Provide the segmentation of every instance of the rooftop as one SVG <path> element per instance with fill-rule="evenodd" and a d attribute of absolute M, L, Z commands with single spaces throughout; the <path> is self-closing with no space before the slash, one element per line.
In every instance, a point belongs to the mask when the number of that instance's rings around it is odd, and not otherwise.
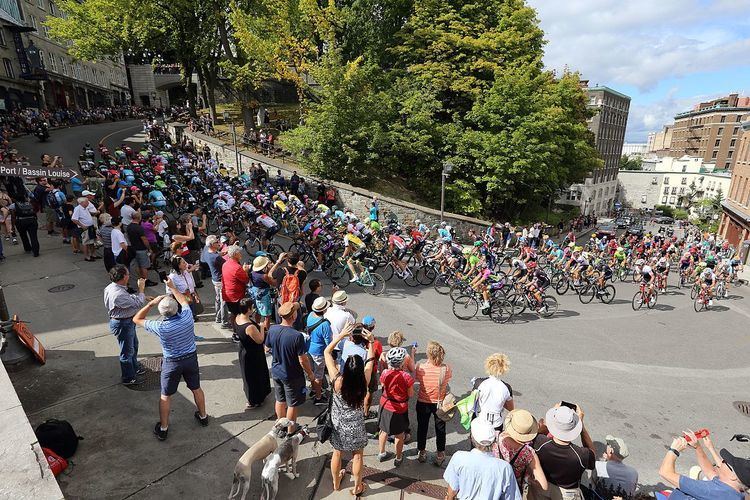
<path fill-rule="evenodd" d="M 630 97 L 606 86 L 598 86 L 594 87 L 587 87 L 586 90 L 590 92 L 596 91 L 600 91 L 613 94 L 619 97 L 630 101 L 631 99 Z"/>

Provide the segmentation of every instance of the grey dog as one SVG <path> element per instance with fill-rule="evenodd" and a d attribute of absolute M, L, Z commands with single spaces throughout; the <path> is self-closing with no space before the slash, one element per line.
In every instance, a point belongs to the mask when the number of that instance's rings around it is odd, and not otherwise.
<path fill-rule="evenodd" d="M 263 500 L 275 500 L 278 490 L 279 471 L 282 465 L 285 467 L 286 473 L 290 471 L 289 465 L 291 461 L 291 469 L 292 475 L 295 479 L 297 473 L 296 464 L 296 460 L 298 455 L 299 445 L 307 434 L 307 425 L 284 440 L 274 453 L 266 459 L 261 475 L 263 486 Z"/>
<path fill-rule="evenodd" d="M 241 456 L 234 469 L 232 488 L 229 496 L 229 500 L 239 498 L 245 500 L 247 494 L 250 486 L 252 466 L 254 462 L 264 460 L 276 450 L 278 446 L 278 439 L 286 435 L 286 431 L 289 421 L 286 417 L 277 420 L 272 429 L 260 439 Z"/>

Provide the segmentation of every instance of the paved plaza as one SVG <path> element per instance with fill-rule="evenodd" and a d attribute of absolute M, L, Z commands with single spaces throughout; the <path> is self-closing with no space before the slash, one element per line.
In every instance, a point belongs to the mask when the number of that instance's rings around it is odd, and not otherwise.
<path fill-rule="evenodd" d="M 652 310 L 632 311 L 630 301 L 637 288 L 631 283 L 616 283 L 617 295 L 612 304 L 581 304 L 571 292 L 559 298 L 560 308 L 558 315 L 545 321 L 527 312 L 507 325 L 497 325 L 484 316 L 462 322 L 452 314 L 450 298 L 438 295 L 431 287 L 405 288 L 392 279 L 384 296 L 372 297 L 349 288 L 351 309 L 377 318 L 376 336 L 384 337 L 394 329 L 402 329 L 409 343 L 418 341 L 421 354 L 430 339 L 442 343 L 454 374 L 451 390 L 458 395 L 467 394 L 471 377 L 483 375 L 482 361 L 487 354 L 499 351 L 509 355 L 512 368 L 505 378 L 514 387 L 516 408 L 526 408 L 539 417 L 560 399 L 581 404 L 591 436 L 600 445 L 607 433 L 625 438 L 631 451 L 628 463 L 638 469 L 644 490 L 659 489 L 658 466 L 673 436 L 685 429 L 710 428 L 715 444 L 730 447 L 731 434 L 750 431 L 750 420 L 732 407 L 733 401 L 748 400 L 750 299 L 747 287 L 732 288 L 729 299 L 716 302 L 711 311 L 695 313 L 687 290 L 677 290 L 672 274 L 669 290 Z M 246 411 L 236 347 L 205 314 L 195 330 L 206 339 L 198 344 L 202 381 L 212 422 L 206 429 L 194 422 L 192 396 L 183 384 L 173 402 L 169 440 L 159 443 L 150 432 L 157 418 L 158 381 L 133 390 L 120 384 L 117 343 L 109 332 L 101 291 L 109 281 L 102 262 L 86 263 L 58 238 L 41 233 L 42 257 L 33 260 L 18 246 L 5 246 L 7 261 L 0 266 L 0 277 L 10 311 L 25 320 L 47 349 L 47 363 L 10 375 L 32 426 L 52 417 L 69 420 L 83 439 L 71 467 L 58 479 L 66 498 L 224 498 L 229 494 L 234 464 L 247 447 L 268 431 L 273 410 L 272 396 L 260 409 Z M 442 468 L 416 462 L 416 443 L 407 444 L 404 465 L 394 470 L 391 461 L 379 464 L 375 440 L 364 450 L 369 496 L 397 498 L 422 495 L 443 498 Z M 311 439 L 301 446 L 298 478 L 281 477 L 279 498 L 347 498 L 351 482 L 347 475 L 342 491 L 333 495 L 327 463 L 330 445 L 315 446 Z M 28 137 L 17 141 L 18 149 L 35 158 L 44 150 L 63 155 L 72 163 L 84 142 L 95 144 L 103 137 L 109 146 L 138 139 L 139 121 L 55 131 L 51 142 L 42 146 Z M 468 447 L 466 432 L 454 421 L 448 424 L 448 454 Z M 147 360 L 162 355 L 157 339 L 139 329 L 140 355 Z M 309 403 L 302 407 L 300 423 L 309 423 L 321 409 Z M 213 293 L 209 286 L 200 290 L 210 313 Z M 248 498 L 260 498 L 257 481 Z M 60 285 L 75 285 L 64 292 L 53 292 Z M 688 457 L 679 466 L 694 465 Z M 161 286 L 147 291 L 163 294 Z"/>

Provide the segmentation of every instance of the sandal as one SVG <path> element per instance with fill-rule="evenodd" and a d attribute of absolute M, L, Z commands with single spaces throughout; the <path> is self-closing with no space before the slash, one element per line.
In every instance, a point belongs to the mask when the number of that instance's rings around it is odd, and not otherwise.
<path fill-rule="evenodd" d="M 427 455 L 425 450 L 420 450 L 422 451 L 419 451 L 417 459 L 420 463 L 425 463 L 427 458 Z"/>
<path fill-rule="evenodd" d="M 444 452 L 441 456 L 441 454 L 436 455 L 434 463 L 434 465 L 438 467 L 442 466 L 442 465 L 445 460 L 445 455 Z"/>
<path fill-rule="evenodd" d="M 349 490 L 349 493 L 353 496 L 358 497 L 362 495 L 363 495 L 367 488 L 367 487 L 366 483 L 362 482 L 360 486 L 360 490 L 356 493 L 354 489 Z"/>

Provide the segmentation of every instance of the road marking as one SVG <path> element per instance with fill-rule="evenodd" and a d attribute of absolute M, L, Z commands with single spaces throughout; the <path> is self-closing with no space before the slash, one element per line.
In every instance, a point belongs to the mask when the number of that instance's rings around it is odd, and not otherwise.
<path fill-rule="evenodd" d="M 102 137 L 98 142 L 100 144 L 104 143 L 105 139 L 106 140 L 113 135 L 117 134 L 130 129 L 142 127 L 142 124 L 139 124 L 127 127 L 115 131 Z"/>

